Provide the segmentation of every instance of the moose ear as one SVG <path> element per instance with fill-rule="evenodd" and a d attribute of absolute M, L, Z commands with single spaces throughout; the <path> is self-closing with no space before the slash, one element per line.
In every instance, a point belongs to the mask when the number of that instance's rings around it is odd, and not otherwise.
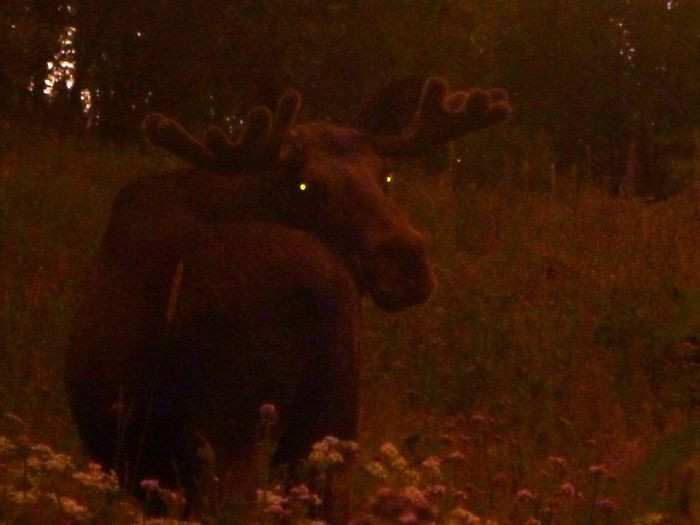
<path fill-rule="evenodd" d="M 420 75 L 411 75 L 394 81 L 377 91 L 367 93 L 362 102 L 351 123 L 354 128 L 361 132 L 372 135 L 396 135 L 410 123 L 420 99 L 423 86 L 427 77 Z"/>

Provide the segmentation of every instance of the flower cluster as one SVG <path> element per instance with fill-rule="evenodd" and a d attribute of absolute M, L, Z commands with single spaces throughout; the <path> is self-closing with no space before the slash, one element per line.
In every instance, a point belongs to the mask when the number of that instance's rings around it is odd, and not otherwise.
<path fill-rule="evenodd" d="M 376 479 L 390 483 L 392 485 L 419 485 L 421 482 L 421 476 L 417 470 L 409 465 L 409 463 L 393 443 L 387 442 L 380 447 L 378 456 L 372 461 L 365 466 L 366 471 Z M 433 460 L 427 462 L 431 469 L 435 470 L 436 466 Z M 439 463 L 437 467 L 439 472 Z"/>
<path fill-rule="evenodd" d="M 257 507 L 263 515 L 277 520 L 308 524 L 325 525 L 319 521 L 313 522 L 308 522 L 305 518 L 307 515 L 316 513 L 322 502 L 321 498 L 313 492 L 304 484 L 300 484 L 290 488 L 285 492 L 279 485 L 270 490 L 260 489 L 256 491 L 256 499 Z"/>
<path fill-rule="evenodd" d="M 374 497 L 365 505 L 366 515 L 353 521 L 353 525 L 367 525 L 376 523 L 377 519 L 397 523 L 423 525 L 435 524 L 438 514 L 438 509 L 430 503 L 421 490 L 413 486 L 407 486 L 400 489 L 394 489 L 387 487 L 380 488 Z"/>
<path fill-rule="evenodd" d="M 92 488 L 102 492 L 115 492 L 120 488 L 116 476 L 113 472 L 105 472 L 99 464 L 90 462 L 85 469 L 74 473 L 72 477 L 86 487 Z"/>
<path fill-rule="evenodd" d="M 308 461 L 310 465 L 321 471 L 325 471 L 343 464 L 349 462 L 356 457 L 359 447 L 356 442 L 347 440 L 340 440 L 332 436 L 326 436 L 324 439 L 314 444 L 308 458 Z"/>
<path fill-rule="evenodd" d="M 0 435 L 0 507 L 18 523 L 108 523 L 116 525 L 124 524 L 169 525 L 181 524 L 196 525 L 195 523 L 164 519 L 146 520 L 133 502 L 120 495 L 117 477 L 113 472 L 105 472 L 98 463 L 89 463 L 82 468 L 78 468 L 74 459 L 67 454 L 58 452 L 48 445 L 34 443 L 30 436 L 23 434 L 15 438 Z M 159 496 L 172 508 L 175 504 L 174 497 L 176 493 L 161 489 L 156 480 L 147 480 L 142 486 L 158 491 Z"/>

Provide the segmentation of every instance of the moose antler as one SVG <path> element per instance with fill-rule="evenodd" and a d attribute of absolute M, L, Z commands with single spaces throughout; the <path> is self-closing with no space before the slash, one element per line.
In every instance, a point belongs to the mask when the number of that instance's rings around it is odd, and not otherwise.
<path fill-rule="evenodd" d="M 197 167 L 212 171 L 238 172 L 260 168 L 276 160 L 281 145 L 285 136 L 294 123 L 301 101 L 301 96 L 296 90 L 290 90 L 281 97 L 274 115 L 267 106 L 259 106 L 250 110 L 244 120 L 244 126 L 236 141 L 230 141 L 225 131 L 218 127 L 212 127 L 206 132 L 203 143 L 197 140 L 176 121 L 157 113 L 147 115 L 143 125 L 145 134 L 152 143 L 174 153 Z"/>
<path fill-rule="evenodd" d="M 370 137 L 377 150 L 387 155 L 409 155 L 422 153 L 426 150 L 458 138 L 468 133 L 483 129 L 505 120 L 511 111 L 507 93 L 501 89 L 482 90 L 477 89 L 470 92 L 458 91 L 450 93 L 447 81 L 440 77 L 431 77 L 425 82 L 417 109 L 410 123 L 399 135 L 374 135 Z"/>

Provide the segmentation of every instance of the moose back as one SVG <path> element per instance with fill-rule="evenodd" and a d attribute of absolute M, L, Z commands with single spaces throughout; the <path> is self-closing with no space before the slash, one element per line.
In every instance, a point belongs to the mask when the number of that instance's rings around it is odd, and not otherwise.
<path fill-rule="evenodd" d="M 90 272 L 66 357 L 66 388 L 81 438 L 90 454 L 104 466 L 116 470 L 122 484 L 138 495 L 140 481 L 149 477 L 194 496 L 203 467 L 198 451 L 206 446 L 214 450 L 217 467 L 245 472 L 255 445 L 259 406 L 270 402 L 279 409 L 279 439 L 273 462 L 292 464 L 307 454 L 313 442 L 330 434 L 347 440 L 356 436 L 358 411 L 358 337 L 361 295 L 368 294 L 384 310 L 395 311 L 427 301 L 434 284 L 423 237 L 388 195 L 388 158 L 420 154 L 449 141 L 505 120 L 510 110 L 506 94 L 499 89 L 450 92 L 444 79 L 435 77 L 426 81 L 413 117 L 399 133 L 383 134 L 375 118 L 370 131 L 361 122 L 382 108 L 365 107 L 353 126 L 343 127 L 319 122 L 295 123 L 301 96 L 293 90 L 282 96 L 274 113 L 264 106 L 249 111 L 240 137 L 233 142 L 221 129 L 211 128 L 200 143 L 173 120 L 154 114 L 143 125 L 150 140 L 192 164 L 191 168 L 144 176 L 123 189 L 114 203 L 111 219 Z"/>

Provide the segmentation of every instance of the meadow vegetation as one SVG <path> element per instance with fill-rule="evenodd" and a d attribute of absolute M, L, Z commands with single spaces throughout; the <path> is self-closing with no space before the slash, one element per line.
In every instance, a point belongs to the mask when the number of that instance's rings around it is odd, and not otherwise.
<path fill-rule="evenodd" d="M 597 183 L 562 173 L 546 188 L 534 188 L 520 177 L 499 177 L 480 185 L 454 181 L 470 173 L 450 169 L 430 176 L 412 165 L 397 166 L 394 193 L 415 223 L 431 237 L 431 255 L 439 284 L 429 303 L 392 317 L 367 302 L 361 346 L 363 358 L 361 430 L 358 445 L 327 439 L 317 445 L 309 458 L 309 482 L 285 491 L 273 471 L 259 483 L 257 515 L 260 523 L 319 523 L 323 496 L 316 478 L 321 476 L 350 494 L 356 523 L 526 524 L 693 523 L 700 518 L 700 188 L 698 182 L 660 203 L 611 196 Z M 62 355 L 81 281 L 107 221 L 112 200 L 121 186 L 138 175 L 176 162 L 148 148 L 42 133 L 0 131 L 0 523 L 143 523 L 134 503 L 119 491 L 112 476 L 89 463 L 82 451 L 65 402 L 62 384 Z M 197 519 L 204 523 L 237 523 L 234 515 L 212 488 Z M 175 517 L 182 500 L 148 480 L 153 490 L 163 492 Z"/>

